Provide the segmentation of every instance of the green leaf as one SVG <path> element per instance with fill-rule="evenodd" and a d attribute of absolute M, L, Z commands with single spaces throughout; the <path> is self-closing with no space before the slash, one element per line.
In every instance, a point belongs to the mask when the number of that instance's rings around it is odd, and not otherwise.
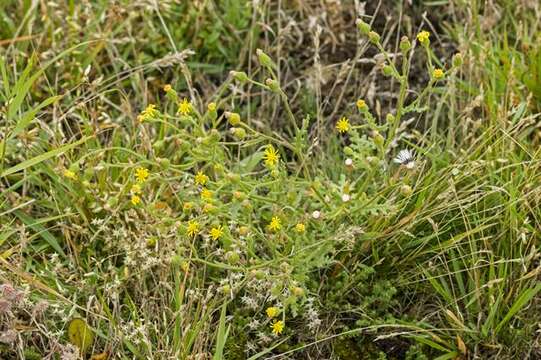
<path fill-rule="evenodd" d="M 79 348 L 82 354 L 86 353 L 89 348 L 92 344 L 94 340 L 94 335 L 91 328 L 87 324 L 83 319 L 79 318 L 75 318 L 69 323 L 68 328 L 68 336 L 70 343 L 71 343 Z"/>

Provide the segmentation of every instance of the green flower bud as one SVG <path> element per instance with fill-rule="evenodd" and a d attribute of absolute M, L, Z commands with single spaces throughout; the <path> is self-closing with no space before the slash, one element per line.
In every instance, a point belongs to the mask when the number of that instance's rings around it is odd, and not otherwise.
<path fill-rule="evenodd" d="M 386 116 L 387 123 L 390 124 L 394 124 L 394 123 L 396 119 L 394 115 L 390 113 L 389 112 Z"/>
<path fill-rule="evenodd" d="M 354 154 L 354 152 L 352 148 L 348 146 L 345 146 L 343 149 L 343 151 L 345 155 L 349 155 L 350 156 Z"/>
<path fill-rule="evenodd" d="M 400 45 L 401 52 L 402 51 L 405 55 L 411 48 L 411 43 L 406 35 L 401 38 Z"/>
<path fill-rule="evenodd" d="M 157 242 L 157 238 L 155 236 L 151 236 L 153 237 L 148 238 L 146 242 L 146 246 L 150 248 L 154 247 L 155 246 Z"/>
<path fill-rule="evenodd" d="M 378 146 L 383 146 L 385 140 L 383 136 L 378 132 L 376 132 L 374 136 L 374 143 Z"/>
<path fill-rule="evenodd" d="M 371 26 L 367 23 L 362 20 L 363 19 L 358 19 L 356 22 L 357 27 L 361 34 L 365 35 L 365 36 L 369 34 L 371 30 Z"/>
<path fill-rule="evenodd" d="M 268 78 L 267 80 L 266 78 L 265 84 L 269 87 L 271 91 L 278 93 L 280 92 L 280 87 L 279 83 L 276 80 Z"/>
<path fill-rule="evenodd" d="M 170 160 L 166 158 L 160 158 L 156 160 L 162 169 L 168 169 L 170 166 Z"/>
<path fill-rule="evenodd" d="M 377 33 L 373 31 L 371 31 L 368 33 L 368 37 L 371 43 L 372 42 L 374 44 L 378 44 L 380 40 L 380 35 Z"/>
<path fill-rule="evenodd" d="M 231 71 L 230 73 L 233 78 L 238 81 L 242 83 L 248 82 L 249 78 L 245 72 L 243 72 Z"/>
<path fill-rule="evenodd" d="M 236 138 L 240 140 L 244 139 L 246 136 L 246 132 L 244 128 L 232 128 L 232 133 L 235 137 Z"/>
<path fill-rule="evenodd" d="M 385 65 L 382 67 L 382 71 L 385 76 L 389 76 L 393 75 L 393 68 L 389 65 Z"/>
<path fill-rule="evenodd" d="M 241 118 L 239 114 L 234 112 L 226 112 L 225 115 L 229 122 L 231 126 L 236 126 L 241 123 Z"/>
<path fill-rule="evenodd" d="M 262 66 L 271 67 L 271 69 L 274 65 L 272 59 L 260 49 L 257 49 L 256 52 L 257 55 L 260 63 Z"/>
<path fill-rule="evenodd" d="M 454 55 L 452 59 L 452 63 L 454 67 L 460 67 L 463 63 L 463 58 L 461 53 L 458 53 Z"/>
<path fill-rule="evenodd" d="M 239 262 L 240 258 L 240 257 L 238 254 L 238 253 L 232 251 L 228 251 L 225 255 L 226 260 L 231 264 L 235 264 Z"/>
<path fill-rule="evenodd" d="M 209 118 L 214 121 L 217 117 L 217 107 L 216 103 L 212 102 L 210 103 L 209 103 L 207 107 L 208 113 Z"/>
<path fill-rule="evenodd" d="M 231 172 L 229 172 L 226 176 L 227 180 L 231 182 L 232 183 L 236 184 L 240 182 L 241 178 L 241 177 L 239 174 Z"/>

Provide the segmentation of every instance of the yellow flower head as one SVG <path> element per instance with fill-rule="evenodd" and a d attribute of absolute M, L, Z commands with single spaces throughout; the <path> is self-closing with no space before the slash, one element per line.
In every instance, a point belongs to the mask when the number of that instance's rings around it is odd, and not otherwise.
<path fill-rule="evenodd" d="M 444 78 L 444 73 L 442 69 L 441 69 L 438 68 L 433 70 L 433 74 L 432 74 L 434 79 L 439 80 Z"/>
<path fill-rule="evenodd" d="M 141 203 L 141 198 L 137 195 L 132 195 L 131 199 L 131 203 L 135 206 L 136 206 Z"/>
<path fill-rule="evenodd" d="M 281 229 L 281 227 L 282 227 L 280 218 L 276 216 L 273 216 L 270 223 L 268 225 L 268 229 L 271 231 L 275 232 Z"/>
<path fill-rule="evenodd" d="M 298 223 L 297 225 L 296 223 L 295 229 L 297 233 L 304 233 L 306 230 L 306 226 L 302 223 Z"/>
<path fill-rule="evenodd" d="M 141 113 L 138 117 L 138 120 L 141 122 L 157 117 L 159 113 L 156 109 L 156 105 L 154 104 L 149 104 Z"/>
<path fill-rule="evenodd" d="M 195 183 L 198 185 L 205 185 L 209 178 L 203 172 L 199 171 L 195 176 Z"/>
<path fill-rule="evenodd" d="M 182 102 L 178 104 L 178 113 L 185 116 L 190 114 L 192 110 L 192 106 L 190 102 L 185 98 L 184 98 Z"/>
<path fill-rule="evenodd" d="M 280 311 L 281 310 L 277 307 L 270 307 L 266 309 L 266 313 L 269 318 L 273 318 L 279 315 Z"/>
<path fill-rule="evenodd" d="M 138 182 L 141 183 L 145 182 L 147 178 L 148 178 L 150 173 L 149 173 L 148 169 L 141 167 L 140 167 L 135 170 L 135 176 Z"/>
<path fill-rule="evenodd" d="M 210 235 L 214 241 L 220 238 L 223 234 L 223 230 L 222 226 L 216 226 L 218 227 L 213 227 L 210 231 Z"/>
<path fill-rule="evenodd" d="M 281 321 L 276 321 L 271 325 L 272 331 L 272 333 L 276 335 L 280 335 L 283 331 L 285 326 L 284 322 L 280 320 Z"/>
<path fill-rule="evenodd" d="M 166 84 L 163 88 L 164 92 L 166 92 L 166 93 L 171 91 L 172 90 L 172 86 L 170 84 Z"/>
<path fill-rule="evenodd" d="M 277 151 L 276 151 L 272 145 L 268 145 L 264 153 L 264 161 L 266 165 L 270 167 L 274 167 L 279 161 L 280 156 Z"/>
<path fill-rule="evenodd" d="M 357 108 L 361 111 L 365 111 L 369 108 L 368 107 L 365 101 L 361 99 L 358 99 L 356 103 Z"/>
<path fill-rule="evenodd" d="M 191 211 L 193 208 L 193 203 L 189 202 L 185 202 L 183 205 L 183 210 L 186 211 Z"/>
<path fill-rule="evenodd" d="M 188 236 L 195 237 L 199 231 L 199 224 L 198 222 L 194 220 L 191 220 L 188 222 L 187 231 Z"/>
<path fill-rule="evenodd" d="M 430 33 L 427 31 L 421 31 L 417 36 L 418 41 L 422 44 L 427 44 L 429 41 Z"/>
<path fill-rule="evenodd" d="M 351 127 L 349 121 L 349 119 L 345 117 L 342 117 L 336 124 L 336 129 L 341 133 L 345 133 L 349 131 Z"/>
<path fill-rule="evenodd" d="M 64 177 L 68 178 L 72 180 L 76 180 L 77 178 L 77 176 L 75 172 L 66 169 L 63 173 Z"/>
<path fill-rule="evenodd" d="M 204 200 L 210 200 L 212 197 L 212 191 L 209 190 L 205 188 L 201 190 L 201 198 Z"/>
<path fill-rule="evenodd" d="M 214 102 L 212 102 L 207 105 L 207 107 L 208 111 L 212 111 L 210 112 L 216 111 L 217 107 L 216 103 Z"/>
<path fill-rule="evenodd" d="M 130 192 L 133 194 L 140 194 L 141 192 L 141 186 L 139 184 L 135 184 L 131 186 Z"/>

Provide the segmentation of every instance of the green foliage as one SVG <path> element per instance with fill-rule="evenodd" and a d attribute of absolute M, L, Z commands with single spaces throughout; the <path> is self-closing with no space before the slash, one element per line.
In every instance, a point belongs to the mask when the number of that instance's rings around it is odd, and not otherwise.
<path fill-rule="evenodd" d="M 541 71 L 538 22 L 506 1 L 495 2 L 497 13 L 476 3 L 458 2 L 452 14 L 468 23 L 451 23 L 443 34 L 407 32 L 411 24 L 400 29 L 401 39 L 380 29 L 381 13 L 354 23 L 348 14 L 358 10 L 343 2 L 318 5 L 317 13 L 329 14 L 324 25 L 300 3 L 249 2 L 241 0 L 205 1 L 122 1 L 60 2 L 5 1 L 0 7 L 0 71 L 0 227 L 1 305 L 7 309 L 0 323 L 0 337 L 12 347 L 0 347 L 0 357 L 69 356 L 72 343 L 84 352 L 131 358 L 172 358 L 255 359 L 271 357 L 357 359 L 434 359 L 538 356 L 539 291 L 538 270 L 541 212 L 539 187 L 539 75 Z M 336 48 L 340 64 L 324 64 L 324 57 Z M 483 31 L 498 14 L 497 31 Z M 342 58 L 351 48 L 356 48 L 355 60 Z M 447 53 L 456 46 L 462 54 Z M 445 6 L 434 2 L 422 6 Z"/>

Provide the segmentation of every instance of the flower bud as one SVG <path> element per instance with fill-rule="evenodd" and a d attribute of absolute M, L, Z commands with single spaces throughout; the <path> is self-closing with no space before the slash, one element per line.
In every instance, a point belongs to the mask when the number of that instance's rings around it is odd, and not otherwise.
<path fill-rule="evenodd" d="M 411 43 L 406 35 L 401 38 L 400 45 L 401 52 L 402 51 L 405 55 L 411 48 Z"/>
<path fill-rule="evenodd" d="M 376 132 L 374 136 L 374 143 L 378 146 L 383 146 L 385 140 L 383 136 L 378 132 Z"/>
<path fill-rule="evenodd" d="M 248 234 L 249 232 L 249 228 L 246 226 L 241 226 L 240 228 L 239 226 L 238 232 L 240 236 L 244 236 Z"/>
<path fill-rule="evenodd" d="M 212 102 L 208 104 L 207 108 L 210 119 L 214 121 L 217 117 L 217 107 L 216 103 Z"/>
<path fill-rule="evenodd" d="M 231 71 L 230 73 L 231 75 L 235 80 L 240 82 L 243 83 L 247 82 L 249 79 L 246 73 L 244 72 Z"/>
<path fill-rule="evenodd" d="M 238 139 L 239 140 L 243 140 L 246 136 L 246 132 L 244 128 L 240 128 L 238 127 L 236 128 L 232 128 L 231 131 L 234 137 Z"/>
<path fill-rule="evenodd" d="M 268 78 L 267 80 L 266 78 L 265 84 L 269 87 L 271 91 L 278 93 L 280 92 L 280 88 L 279 84 L 276 80 Z"/>
<path fill-rule="evenodd" d="M 382 67 L 382 71 L 385 76 L 389 76 L 393 75 L 393 68 L 389 65 L 387 64 Z"/>
<path fill-rule="evenodd" d="M 378 44 L 380 40 L 380 35 L 377 33 L 373 31 L 371 31 L 368 33 L 368 37 L 371 43 L 372 42 L 374 44 Z"/>
<path fill-rule="evenodd" d="M 271 58 L 260 49 L 257 49 L 256 52 L 257 55 L 260 63 L 263 66 L 269 67 L 273 67 L 273 63 Z"/>
<path fill-rule="evenodd" d="M 452 59 L 452 63 L 454 67 L 460 67 L 463 63 L 463 58 L 461 53 L 458 53 L 454 55 Z"/>
<path fill-rule="evenodd" d="M 232 112 L 226 112 L 225 115 L 229 122 L 232 126 L 237 126 L 241 121 L 240 115 L 238 113 Z"/>
<path fill-rule="evenodd" d="M 362 20 L 363 19 L 358 19 L 356 22 L 357 27 L 361 34 L 365 35 L 365 36 L 369 34 L 371 30 L 371 26 L 367 23 Z"/>
<path fill-rule="evenodd" d="M 343 149 L 344 154 L 350 156 L 354 154 L 354 152 L 352 148 L 348 146 L 345 146 Z"/>
<path fill-rule="evenodd" d="M 240 257 L 238 253 L 232 251 L 228 251 L 225 255 L 225 257 L 229 264 L 237 264 L 240 259 Z"/>

